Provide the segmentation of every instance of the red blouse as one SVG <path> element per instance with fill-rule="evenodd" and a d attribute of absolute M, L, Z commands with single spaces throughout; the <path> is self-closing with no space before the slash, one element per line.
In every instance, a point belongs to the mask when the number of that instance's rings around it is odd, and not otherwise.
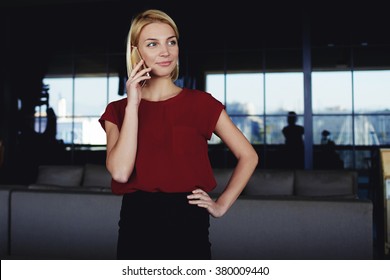
<path fill-rule="evenodd" d="M 211 137 L 219 117 L 224 108 L 223 104 L 206 92 L 184 88 L 179 94 L 167 100 L 155 102 L 142 99 L 139 108 L 138 147 L 135 168 L 127 183 L 120 183 L 112 180 L 112 191 L 116 194 L 122 194 L 139 190 L 151 192 L 189 192 L 199 187 L 208 192 L 215 188 L 216 184 L 208 156 L 208 141 Z M 105 130 L 105 120 L 116 124 L 120 131 L 123 121 L 128 98 L 109 103 L 99 121 Z"/>

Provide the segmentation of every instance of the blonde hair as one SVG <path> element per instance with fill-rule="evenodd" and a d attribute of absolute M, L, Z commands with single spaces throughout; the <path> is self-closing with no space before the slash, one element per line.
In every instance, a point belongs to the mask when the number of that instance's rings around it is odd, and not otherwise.
<path fill-rule="evenodd" d="M 140 34 L 143 28 L 148 24 L 157 22 L 161 23 L 165 23 L 171 26 L 175 33 L 176 38 L 179 39 L 179 34 L 178 29 L 173 19 L 164 12 L 160 10 L 153 9 L 149 9 L 137 15 L 133 18 L 127 39 L 126 56 L 127 72 L 129 76 L 133 68 L 133 63 L 135 63 L 137 55 L 134 50 L 134 46 L 138 47 L 139 40 Z M 172 70 L 171 77 L 172 81 L 176 81 L 178 77 L 179 73 L 179 66 L 178 63 L 173 71 Z"/>

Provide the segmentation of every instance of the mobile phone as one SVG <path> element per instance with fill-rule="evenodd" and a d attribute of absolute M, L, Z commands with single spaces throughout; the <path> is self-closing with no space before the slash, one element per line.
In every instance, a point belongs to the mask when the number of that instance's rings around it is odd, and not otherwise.
<path fill-rule="evenodd" d="M 134 46 L 133 48 L 132 55 L 133 68 L 143 59 L 137 47 Z M 141 87 L 145 86 L 147 80 L 144 80 L 140 82 Z M 143 62 L 142 69 L 148 68 L 147 67 Z M 150 75 L 147 71 L 146 76 L 150 76 Z"/>

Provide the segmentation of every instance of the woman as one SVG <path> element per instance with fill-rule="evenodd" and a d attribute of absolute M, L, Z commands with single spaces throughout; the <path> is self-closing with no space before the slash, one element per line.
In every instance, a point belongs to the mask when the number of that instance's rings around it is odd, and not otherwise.
<path fill-rule="evenodd" d="M 107 149 L 106 166 L 112 176 L 112 192 L 123 196 L 119 225 L 119 232 L 117 252 L 117 259 L 211 259 L 209 236 L 209 216 L 220 217 L 225 214 L 243 190 L 258 163 L 258 157 L 252 146 L 229 118 L 222 104 L 206 92 L 179 87 L 173 82 L 178 78 L 179 38 L 177 26 L 167 14 L 159 10 L 147 10 L 133 18 L 128 37 L 127 52 L 128 80 L 126 84 L 127 98 L 109 103 L 100 121 L 107 134 Z M 213 132 L 221 138 L 234 154 L 238 163 L 224 192 L 215 201 L 207 194 L 216 186 L 208 156 L 207 140 L 211 138 Z M 135 64 L 137 57 L 143 58 Z"/>

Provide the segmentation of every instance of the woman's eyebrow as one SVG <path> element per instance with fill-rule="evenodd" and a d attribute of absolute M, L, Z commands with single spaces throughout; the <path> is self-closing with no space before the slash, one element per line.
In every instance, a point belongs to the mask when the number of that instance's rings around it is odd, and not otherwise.
<path fill-rule="evenodd" d="M 145 39 L 145 41 L 157 41 L 160 39 L 154 38 L 149 38 Z M 173 35 L 167 38 L 165 39 L 168 40 L 178 37 L 175 35 Z"/>

